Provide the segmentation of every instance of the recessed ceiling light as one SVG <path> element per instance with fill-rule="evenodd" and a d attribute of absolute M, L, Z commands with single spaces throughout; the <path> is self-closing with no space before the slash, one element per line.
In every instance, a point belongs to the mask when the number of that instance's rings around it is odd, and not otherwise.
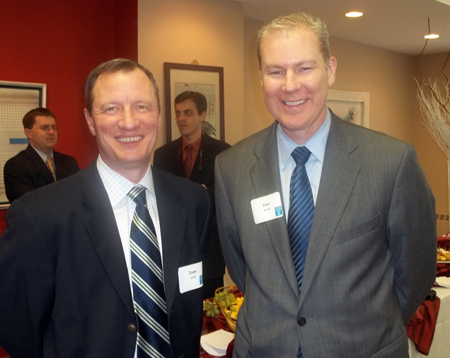
<path fill-rule="evenodd" d="M 435 39 L 439 38 L 439 35 L 437 34 L 428 34 L 430 35 L 425 35 L 424 38 L 427 39 Z"/>
<path fill-rule="evenodd" d="M 344 15 L 347 17 L 353 17 L 351 18 L 359 17 L 363 16 L 363 13 L 362 12 L 352 11 L 354 12 L 349 12 Z"/>

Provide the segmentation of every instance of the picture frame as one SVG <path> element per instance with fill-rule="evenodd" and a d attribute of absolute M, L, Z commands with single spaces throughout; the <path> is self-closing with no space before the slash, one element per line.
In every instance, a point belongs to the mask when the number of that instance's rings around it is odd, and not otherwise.
<path fill-rule="evenodd" d="M 370 94 L 367 92 L 358 92 L 328 89 L 327 106 L 339 117 L 344 120 L 369 128 L 369 120 Z"/>
<path fill-rule="evenodd" d="M 164 62 L 165 105 L 166 127 L 166 144 L 176 139 L 180 136 L 176 122 L 174 107 L 174 100 L 177 95 L 187 90 L 197 91 L 203 93 L 207 99 L 208 103 L 207 115 L 205 121 L 212 125 L 215 133 L 211 136 L 223 141 L 225 140 L 224 119 L 224 82 L 223 67 L 185 64 Z"/>
<path fill-rule="evenodd" d="M 6 196 L 5 189 L 3 171 L 4 166 L 7 160 L 26 148 L 28 144 L 28 140 L 24 132 L 22 121 L 24 115 L 30 110 L 39 107 L 46 107 L 46 84 L 38 83 L 17 82 L 7 81 L 0 81 L 0 178 L 0 209 L 9 207 L 9 202 Z"/>

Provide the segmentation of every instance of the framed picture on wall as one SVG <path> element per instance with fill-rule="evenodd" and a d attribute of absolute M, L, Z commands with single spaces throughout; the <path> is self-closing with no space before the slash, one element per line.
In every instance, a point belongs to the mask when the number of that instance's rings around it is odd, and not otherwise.
<path fill-rule="evenodd" d="M 369 128 L 369 110 L 370 94 L 366 92 L 357 92 L 328 89 L 327 106 L 339 117 L 344 120 Z"/>
<path fill-rule="evenodd" d="M 225 140 L 224 129 L 224 90 L 223 67 L 170 63 L 164 63 L 165 103 L 166 127 L 166 143 L 170 142 L 180 136 L 176 123 L 174 107 L 174 100 L 177 95 L 188 90 L 202 93 L 206 98 L 208 103 L 207 114 L 205 121 L 212 127 L 212 134 L 211 136 L 221 140 Z"/>
<path fill-rule="evenodd" d="M 14 156 L 20 151 L 25 149 L 28 145 L 28 141 L 25 135 L 22 122 L 23 116 L 32 109 L 46 106 L 46 84 L 17 82 L 0 81 L 0 208 L 10 205 L 6 196 L 3 175 L 3 169 L 7 160 Z"/>

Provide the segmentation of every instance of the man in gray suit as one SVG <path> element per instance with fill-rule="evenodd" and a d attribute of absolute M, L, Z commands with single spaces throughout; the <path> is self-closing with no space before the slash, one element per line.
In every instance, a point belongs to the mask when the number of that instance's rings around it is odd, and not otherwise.
<path fill-rule="evenodd" d="M 216 161 L 216 194 L 219 231 L 226 261 L 231 277 L 246 297 L 239 313 L 234 346 L 234 357 L 308 357 L 321 358 L 408 357 L 408 345 L 405 326 L 432 287 L 436 271 L 436 235 L 434 199 L 417 159 L 414 146 L 339 119 L 326 107 L 327 89 L 334 83 L 337 63 L 335 58 L 329 55 L 328 32 L 324 23 L 311 15 L 300 13 L 281 17 L 264 26 L 258 33 L 258 53 L 260 78 L 266 105 L 276 120 L 270 127 L 246 139 L 219 155 Z M 302 198 L 298 205 L 293 205 L 295 194 L 290 193 L 299 185 L 295 169 L 304 170 L 313 214 L 312 219 L 297 219 L 306 225 L 306 240 L 291 229 L 290 216 L 308 201 Z M 291 154 L 298 147 L 306 147 L 309 157 L 305 165 L 296 164 Z M 300 241 L 303 248 L 296 252 Z"/>

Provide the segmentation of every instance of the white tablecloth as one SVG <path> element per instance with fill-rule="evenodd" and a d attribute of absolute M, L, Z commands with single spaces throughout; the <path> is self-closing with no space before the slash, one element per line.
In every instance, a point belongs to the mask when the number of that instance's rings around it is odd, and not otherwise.
<path fill-rule="evenodd" d="M 447 286 L 449 288 L 437 287 L 433 287 L 441 301 L 440 302 L 440 310 L 439 312 L 434 336 L 428 357 L 417 351 L 414 343 L 409 339 L 409 352 L 410 358 L 420 358 L 424 357 L 433 358 L 445 358 L 450 357 L 450 278 L 444 277 L 439 277 L 437 280 L 439 284 Z"/>

